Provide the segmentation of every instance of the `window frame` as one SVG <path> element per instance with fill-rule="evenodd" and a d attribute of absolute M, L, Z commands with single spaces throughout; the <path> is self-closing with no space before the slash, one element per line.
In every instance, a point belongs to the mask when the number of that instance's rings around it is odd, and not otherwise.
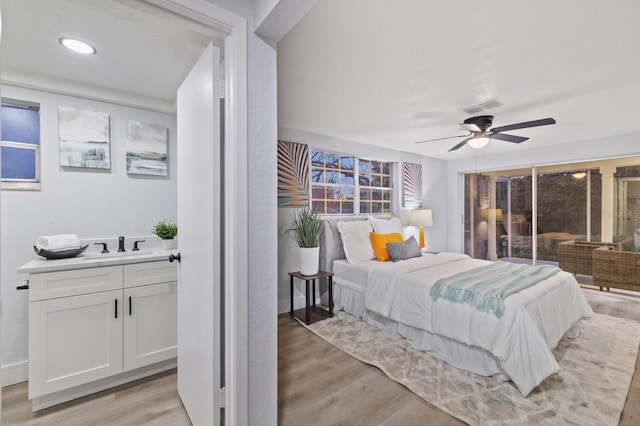
<path fill-rule="evenodd" d="M 16 148 L 21 149 L 27 149 L 35 151 L 35 179 L 5 178 L 0 177 L 0 186 L 2 190 L 23 190 L 27 191 L 32 190 L 36 191 L 41 189 L 41 144 L 42 140 L 41 133 L 41 119 L 40 114 L 41 112 L 39 103 L 27 101 L 8 98 L 1 98 L 1 104 L 3 108 L 5 106 L 23 108 L 37 111 L 38 117 L 38 143 L 36 144 L 22 142 L 6 141 L 0 136 L 0 147 Z"/>
<path fill-rule="evenodd" d="M 393 214 L 393 198 L 394 182 L 393 175 L 395 162 L 356 157 L 357 158 L 358 174 L 357 187 L 358 185 L 358 214 L 375 215 L 389 215 Z M 378 213 L 374 212 L 361 212 L 361 204 L 362 200 L 360 191 L 363 188 L 371 191 L 371 195 L 375 191 L 381 191 L 381 195 L 388 191 L 388 198 L 384 199 L 384 194 L 380 200 L 375 200 L 371 197 L 365 201 L 372 208 L 374 202 L 380 202 L 384 208 L 385 203 L 389 204 L 388 212 L 383 211 Z M 371 170 L 365 173 L 360 171 L 360 159 L 369 163 L 376 162 L 389 165 L 388 173 L 384 173 L 383 168 L 378 172 Z M 372 178 L 375 176 L 380 176 L 380 186 L 375 186 L 371 184 L 374 179 L 370 179 L 370 185 L 361 185 L 359 177 L 361 173 L 369 176 Z M 390 186 L 386 187 L 382 185 L 383 180 L 385 176 L 389 179 Z"/>
<path fill-rule="evenodd" d="M 353 212 L 349 213 L 331 213 L 326 211 L 317 213 L 323 216 L 344 216 L 377 215 L 384 216 L 393 215 L 395 204 L 394 195 L 395 197 L 396 185 L 395 172 L 397 168 L 397 162 L 393 161 L 381 160 L 361 157 L 357 155 L 311 147 L 309 150 L 309 163 L 310 171 L 309 175 L 310 205 L 313 208 L 314 199 L 313 192 L 313 186 L 321 186 L 325 188 L 337 188 L 348 187 L 353 190 L 353 199 L 337 199 L 341 204 L 345 202 L 353 202 Z M 347 157 L 353 159 L 353 184 L 336 183 L 316 182 L 313 181 L 313 168 L 326 170 L 326 155 L 335 155 L 340 159 Z M 371 162 L 377 162 L 388 164 L 389 168 L 388 174 L 380 173 L 371 171 L 367 173 L 361 173 L 369 176 L 373 175 L 388 176 L 390 187 L 378 186 L 366 186 L 360 184 L 360 160 Z M 372 191 L 379 190 L 389 193 L 388 199 L 380 199 L 381 204 L 388 203 L 388 211 L 384 212 L 360 212 L 361 205 L 360 192 L 361 188 L 367 189 Z M 323 167 L 314 167 L 313 160 L 314 153 L 321 153 L 323 156 Z M 326 192 L 323 199 L 325 203 L 333 199 L 326 198 Z M 363 200 L 370 204 L 378 200 Z M 321 198 L 314 198 L 318 202 Z M 339 167 L 336 171 L 341 171 Z"/>

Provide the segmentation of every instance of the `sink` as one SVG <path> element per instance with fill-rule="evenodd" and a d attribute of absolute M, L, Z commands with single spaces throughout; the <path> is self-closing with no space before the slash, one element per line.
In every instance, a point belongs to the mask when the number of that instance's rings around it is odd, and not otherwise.
<path fill-rule="evenodd" d="M 152 250 L 139 250 L 137 251 L 128 251 L 122 252 L 112 251 L 108 253 L 94 252 L 84 254 L 84 258 L 88 260 L 89 259 L 104 259 L 118 257 L 116 258 L 131 257 L 135 257 L 154 253 Z"/>

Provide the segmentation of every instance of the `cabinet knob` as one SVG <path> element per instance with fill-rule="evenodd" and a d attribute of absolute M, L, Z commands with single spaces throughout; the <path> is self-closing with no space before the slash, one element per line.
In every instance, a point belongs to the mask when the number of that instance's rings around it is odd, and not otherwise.
<path fill-rule="evenodd" d="M 169 255 L 169 260 L 170 262 L 174 262 L 174 260 L 181 262 L 181 257 L 180 253 L 178 253 L 174 255 L 174 254 Z"/>

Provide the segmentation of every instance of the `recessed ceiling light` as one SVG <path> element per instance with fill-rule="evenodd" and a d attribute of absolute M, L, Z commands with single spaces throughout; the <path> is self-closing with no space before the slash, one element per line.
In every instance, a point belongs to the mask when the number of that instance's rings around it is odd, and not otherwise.
<path fill-rule="evenodd" d="M 69 49 L 77 53 L 88 55 L 92 55 L 96 53 L 96 49 L 88 43 L 72 38 L 63 37 L 59 39 L 60 44 Z"/>

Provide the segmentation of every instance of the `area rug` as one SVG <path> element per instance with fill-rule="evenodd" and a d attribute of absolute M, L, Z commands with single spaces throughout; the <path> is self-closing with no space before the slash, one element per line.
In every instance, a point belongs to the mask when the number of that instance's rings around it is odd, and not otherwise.
<path fill-rule="evenodd" d="M 549 377 L 524 399 L 512 382 L 499 382 L 494 378 L 479 376 L 456 368 L 424 352 L 415 351 L 403 338 L 387 336 L 378 329 L 341 311 L 335 317 L 309 325 L 310 330 L 353 357 L 382 370 L 389 378 L 400 383 L 434 406 L 471 425 L 496 425 L 515 424 L 538 425 L 617 425 L 624 406 L 635 367 L 640 341 L 640 326 L 638 322 L 597 314 L 582 335 L 576 339 L 563 338 L 554 352 L 560 366 L 560 372 Z"/>

